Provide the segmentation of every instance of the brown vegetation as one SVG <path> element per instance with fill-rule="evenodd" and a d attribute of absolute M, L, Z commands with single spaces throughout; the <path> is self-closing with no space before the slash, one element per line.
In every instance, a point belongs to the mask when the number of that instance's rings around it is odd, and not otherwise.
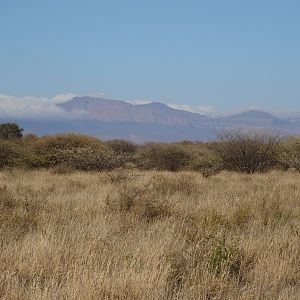
<path fill-rule="evenodd" d="M 300 299 L 300 206 L 300 173 L 292 171 L 273 171 L 265 174 L 247 175 L 228 172 L 223 172 L 213 177 L 205 178 L 197 172 L 175 172 L 123 170 L 97 173 L 75 172 L 60 174 L 44 170 L 29 171 L 12 169 L 0 172 L 0 248 L 0 299 L 7 299 L 148 299 L 219 300 L 230 299 Z"/>
<path fill-rule="evenodd" d="M 236 171 L 246 173 L 266 172 L 272 169 L 293 169 L 300 170 L 300 153 L 299 138 L 282 139 L 275 135 L 267 132 L 233 130 L 222 132 L 219 136 L 219 141 L 208 143 L 194 143 L 186 140 L 180 143 L 153 143 L 138 145 L 122 140 L 112 140 L 105 143 L 96 138 L 77 134 L 65 134 L 53 136 L 37 137 L 32 135 L 28 135 L 22 138 L 11 140 L 0 139 L 0 169 L 18 167 L 33 169 L 52 168 L 59 170 L 104 171 L 118 168 L 148 170 L 164 170 L 173 172 L 187 170 L 196 171 L 207 177 L 214 175 L 223 170 Z"/>
<path fill-rule="evenodd" d="M 292 168 L 298 171 L 300 171 L 300 138 L 298 137 L 292 137 L 288 139 L 282 144 L 283 151 L 281 153 L 280 158 L 280 162 L 282 166 L 286 169 Z"/>
<path fill-rule="evenodd" d="M 281 140 L 279 136 L 266 132 L 253 130 L 249 131 L 240 129 L 236 130 L 223 131 L 219 135 L 220 142 L 217 144 L 216 151 L 223 163 L 224 169 L 246 173 L 264 172 L 278 166 L 280 151 L 280 144 Z"/>
<path fill-rule="evenodd" d="M 300 206 L 300 147 L 298 138 L 283 140 L 271 134 L 260 132 L 230 131 L 221 133 L 219 142 L 209 143 L 195 143 L 187 141 L 171 144 L 154 144 L 136 145 L 126 141 L 115 140 L 104 143 L 96 138 L 73 134 L 39 137 L 30 135 L 13 139 L 0 139 L 0 299 L 135 299 L 139 300 L 148 299 L 218 300 L 231 299 L 300 299 Z"/>

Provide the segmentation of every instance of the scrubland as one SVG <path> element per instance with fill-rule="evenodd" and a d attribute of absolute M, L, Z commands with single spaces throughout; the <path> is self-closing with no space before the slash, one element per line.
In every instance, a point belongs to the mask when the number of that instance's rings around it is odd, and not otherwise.
<path fill-rule="evenodd" d="M 7 299 L 158 299 L 221 299 L 300 299 L 300 172 L 275 170 L 262 174 L 249 175 L 226 171 L 207 177 L 198 172 L 190 171 L 171 172 L 155 170 L 126 169 L 98 172 L 73 171 L 68 173 L 55 170 L 12 169 L 0 171 L 0 299 Z"/>

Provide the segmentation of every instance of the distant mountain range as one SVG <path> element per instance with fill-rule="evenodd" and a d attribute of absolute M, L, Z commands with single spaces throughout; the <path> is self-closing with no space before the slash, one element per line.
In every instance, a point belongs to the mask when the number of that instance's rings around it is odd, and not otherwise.
<path fill-rule="evenodd" d="M 169 142 L 184 140 L 200 140 L 205 141 L 215 139 L 217 132 L 223 129 L 236 128 L 250 128 L 274 130 L 279 133 L 285 135 L 300 135 L 300 118 L 278 118 L 268 113 L 256 110 L 251 110 L 225 117 L 212 117 L 177 109 L 172 108 L 165 104 L 157 102 L 134 105 L 124 101 L 89 97 L 74 97 L 73 99 L 56 105 L 71 116 L 75 114 L 82 116 L 75 118 L 68 118 L 56 120 L 17 120 L 24 127 L 26 131 L 40 135 L 61 133 L 66 132 L 75 132 L 92 135 L 96 136 L 103 140 L 114 139 L 126 139 L 138 142 L 160 141 Z"/>
<path fill-rule="evenodd" d="M 58 106 L 68 112 L 86 112 L 89 119 L 97 120 L 107 122 L 134 122 L 146 124 L 147 123 L 155 124 L 172 125 L 197 127 L 210 122 L 210 118 L 206 116 L 172 108 L 165 104 L 157 102 L 152 102 L 148 104 L 142 104 L 134 105 L 124 101 L 103 99 L 99 98 L 83 97 L 76 97 L 66 103 L 57 104 Z"/>

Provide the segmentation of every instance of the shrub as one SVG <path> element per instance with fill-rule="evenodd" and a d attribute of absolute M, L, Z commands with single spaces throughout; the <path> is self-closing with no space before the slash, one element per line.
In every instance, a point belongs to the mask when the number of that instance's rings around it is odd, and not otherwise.
<path fill-rule="evenodd" d="M 111 149 L 117 154 L 133 154 L 135 153 L 137 149 L 137 145 L 133 144 L 133 143 L 128 141 L 115 139 L 116 140 L 113 140 L 106 142 L 106 145 Z"/>
<path fill-rule="evenodd" d="M 142 168 L 149 169 L 155 169 L 173 171 L 177 171 L 182 169 L 190 163 L 192 157 L 190 153 L 184 149 L 181 145 L 175 144 L 149 144 L 142 147 L 138 157 L 138 163 Z"/>
<path fill-rule="evenodd" d="M 3 168 L 8 167 L 8 168 L 17 166 L 22 164 L 22 156 L 23 158 L 22 152 L 22 148 L 16 143 L 11 141 L 1 140 L 0 141 L 0 168 Z"/>
<path fill-rule="evenodd" d="M 29 133 L 29 134 L 24 135 L 22 139 L 24 141 L 22 142 L 28 143 L 32 143 L 38 140 L 40 138 L 34 134 Z"/>
<path fill-rule="evenodd" d="M 214 175 L 220 172 L 221 170 L 221 164 L 220 159 L 213 154 L 214 153 L 207 153 L 203 154 L 198 154 L 198 155 L 194 157 L 189 166 L 190 169 L 194 171 L 200 172 L 204 177 L 208 177 L 212 175 Z"/>
<path fill-rule="evenodd" d="M 286 169 L 292 168 L 298 171 L 300 171 L 300 138 L 293 137 L 286 140 L 282 145 L 283 151 L 281 152 L 280 159 L 280 164 Z"/>
<path fill-rule="evenodd" d="M 178 143 L 179 144 L 187 146 L 194 145 L 194 142 L 189 140 L 183 140 Z"/>
<path fill-rule="evenodd" d="M 53 155 L 53 161 L 57 164 L 61 164 L 69 167 L 73 169 L 81 170 L 86 171 L 99 171 L 110 170 L 121 166 L 123 162 L 122 156 L 116 156 L 110 149 L 102 148 L 97 149 L 92 147 L 79 147 L 73 148 L 61 149 L 57 151 L 55 155 Z"/>
<path fill-rule="evenodd" d="M 36 168 L 46 168 L 50 166 L 50 161 L 45 153 L 45 155 L 43 155 L 37 154 L 29 150 L 27 154 L 24 159 L 27 166 L 27 167 L 35 169 Z"/>
<path fill-rule="evenodd" d="M 98 148 L 103 146 L 103 143 L 98 139 L 93 137 L 77 134 L 61 134 L 63 135 L 47 136 L 46 136 L 38 140 L 35 144 L 35 148 L 36 152 L 43 153 L 49 153 L 54 152 L 58 149 L 64 149 L 81 147 L 90 146 L 88 147 Z"/>
<path fill-rule="evenodd" d="M 236 130 L 224 131 L 218 135 L 220 142 L 215 147 L 216 152 L 226 169 L 251 174 L 257 172 L 264 172 L 276 166 L 279 162 L 280 146 L 280 138 L 276 135 L 267 132 L 257 131 L 247 131 L 238 129 L 240 130 Z"/>
<path fill-rule="evenodd" d="M 83 158 L 83 153 L 90 156 L 84 160 L 86 164 L 91 157 L 91 155 L 95 155 L 95 153 L 101 154 L 101 151 L 108 152 L 109 149 L 99 140 L 95 138 L 87 136 L 74 134 L 62 134 L 64 135 L 48 136 L 44 137 L 35 141 L 32 146 L 32 152 L 31 156 L 29 160 L 34 167 L 51 167 L 73 161 L 75 156 L 79 159 L 80 157 Z M 71 155 L 68 159 L 67 154 Z"/>

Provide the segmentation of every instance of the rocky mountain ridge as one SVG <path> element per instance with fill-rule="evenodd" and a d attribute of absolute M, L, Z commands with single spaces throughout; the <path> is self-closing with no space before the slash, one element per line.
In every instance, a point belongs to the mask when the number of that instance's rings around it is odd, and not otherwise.
<path fill-rule="evenodd" d="M 195 141 L 200 140 L 204 141 L 216 139 L 217 134 L 220 130 L 234 128 L 251 128 L 275 131 L 283 135 L 300 135 L 300 118 L 280 118 L 259 110 L 251 110 L 224 117 L 211 117 L 187 111 L 172 108 L 165 104 L 157 102 L 145 104 L 133 104 L 120 100 L 112 100 L 100 98 L 88 97 L 75 97 L 70 100 L 62 103 L 56 104 L 60 109 L 64 110 L 67 116 L 75 115 L 80 117 L 55 120 L 8 120 L 18 122 L 29 132 L 40 135 L 61 133 L 68 132 L 76 132 L 96 136 L 103 140 L 114 139 L 126 139 L 138 142 L 172 142 L 186 139 Z"/>

